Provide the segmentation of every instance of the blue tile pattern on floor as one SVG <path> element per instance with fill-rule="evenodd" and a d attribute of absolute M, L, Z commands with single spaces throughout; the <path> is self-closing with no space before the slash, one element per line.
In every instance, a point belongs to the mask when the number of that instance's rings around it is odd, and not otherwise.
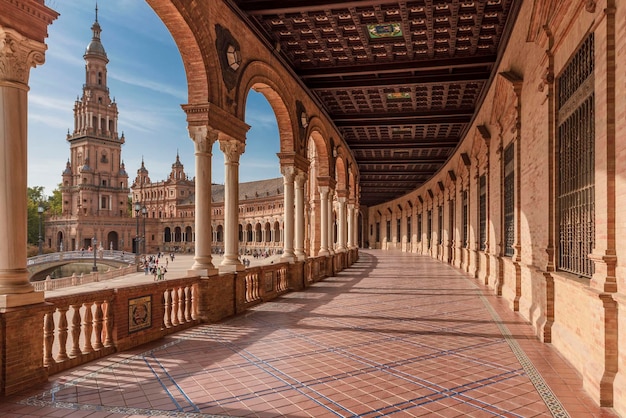
<path fill-rule="evenodd" d="M 171 336 L 148 348 L 119 354 L 53 378 L 49 388 L 18 400 L 19 405 L 72 410 L 108 412 L 120 416 L 218 417 L 228 416 L 255 417 L 382 417 L 386 416 L 487 417 L 569 417 L 568 412 L 516 340 L 532 334 L 517 335 L 522 327 L 529 328 L 518 316 L 507 315 L 504 320 L 488 300 L 491 296 L 471 278 L 451 267 L 426 257 L 379 252 L 363 253 L 355 267 L 315 284 L 305 291 L 290 293 L 277 300 L 257 306 L 244 314 L 216 324 L 203 325 Z"/>

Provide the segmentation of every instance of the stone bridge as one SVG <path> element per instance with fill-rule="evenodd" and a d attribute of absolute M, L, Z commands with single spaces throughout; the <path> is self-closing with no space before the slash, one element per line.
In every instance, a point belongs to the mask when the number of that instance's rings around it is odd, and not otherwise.
<path fill-rule="evenodd" d="M 88 263 L 94 261 L 94 251 L 68 251 L 46 254 L 28 258 L 27 267 L 31 279 L 42 272 L 51 271 L 60 266 L 78 262 Z M 96 252 L 95 257 L 96 264 L 104 264 L 115 267 L 119 267 L 123 265 L 133 264 L 137 262 L 137 257 L 135 254 L 122 251 L 106 250 L 101 249 Z"/>

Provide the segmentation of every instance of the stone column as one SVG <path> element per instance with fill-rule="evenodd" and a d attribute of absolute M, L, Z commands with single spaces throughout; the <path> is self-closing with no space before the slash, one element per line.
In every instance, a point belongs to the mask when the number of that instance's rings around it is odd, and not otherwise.
<path fill-rule="evenodd" d="M 334 230 L 333 213 L 333 200 L 334 190 L 330 187 L 328 196 L 327 211 L 328 213 L 327 217 L 328 239 L 328 251 L 330 255 L 335 254 Z"/>
<path fill-rule="evenodd" d="M 2 238 L 0 242 L 0 309 L 44 302 L 43 292 L 35 292 L 29 281 L 28 272 L 26 268 L 27 262 L 27 109 L 28 80 L 30 68 L 44 63 L 45 44 L 28 38 L 14 30 L 0 25 L 0 167 L 0 234 Z"/>
<path fill-rule="evenodd" d="M 329 187 L 325 186 L 319 186 L 320 196 L 320 203 L 319 207 L 321 218 L 321 225 L 320 229 L 321 235 L 320 249 L 318 255 L 321 256 L 325 256 L 329 255 L 328 246 L 328 232 L 329 228 L 328 225 L 329 221 L 328 216 L 328 205 Z"/>
<path fill-rule="evenodd" d="M 296 258 L 294 252 L 294 181 L 296 170 L 295 166 L 283 166 L 281 169 L 284 179 L 284 231 L 283 254 L 280 260 L 290 262 L 295 261 Z"/>
<path fill-rule="evenodd" d="M 305 224 L 304 190 L 304 184 L 306 180 L 306 173 L 298 169 L 298 173 L 295 177 L 295 232 L 294 253 L 298 260 L 306 260 L 306 254 L 304 250 Z"/>
<path fill-rule="evenodd" d="M 195 244 L 195 252 L 194 263 L 189 274 L 199 274 L 205 277 L 219 273 L 212 263 L 211 247 L 212 243 L 211 223 L 212 219 L 212 186 L 211 168 L 212 162 L 212 147 L 217 138 L 217 132 L 208 130 L 207 126 L 190 126 L 188 129 L 195 146 L 195 168 L 196 172 L 195 191 L 195 229 L 196 233 Z"/>
<path fill-rule="evenodd" d="M 245 268 L 239 259 L 238 252 L 238 192 L 238 183 L 239 157 L 244 151 L 245 147 L 245 143 L 234 139 L 219 139 L 221 149 L 225 156 L 225 175 L 224 220 L 224 257 L 219 269 L 224 272 L 241 271 Z"/>
<path fill-rule="evenodd" d="M 355 218 L 354 216 L 355 212 L 355 205 L 352 203 L 348 203 L 347 208 L 348 212 L 347 227 L 347 246 L 349 250 L 355 248 L 354 242 L 355 242 L 354 238 L 355 224 L 354 222 Z"/>
<path fill-rule="evenodd" d="M 338 227 L 337 252 L 345 252 L 346 250 L 346 197 L 338 197 Z"/>

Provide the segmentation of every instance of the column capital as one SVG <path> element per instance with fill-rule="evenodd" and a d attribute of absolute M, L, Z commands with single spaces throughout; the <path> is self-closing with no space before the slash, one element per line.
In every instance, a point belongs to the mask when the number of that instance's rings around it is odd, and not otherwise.
<path fill-rule="evenodd" d="M 213 145 L 218 138 L 218 132 L 211 128 L 205 125 L 188 125 L 188 131 L 190 136 L 192 140 L 195 144 L 195 152 L 207 153 L 211 154 Z"/>
<path fill-rule="evenodd" d="M 244 153 L 245 149 L 245 142 L 233 139 L 221 139 L 220 137 L 219 141 L 221 150 L 224 154 L 227 162 L 235 163 L 239 161 L 240 155 Z"/>
<path fill-rule="evenodd" d="M 328 195 L 330 191 L 330 187 L 328 186 L 318 186 L 319 191 L 322 198 L 327 198 Z"/>
<path fill-rule="evenodd" d="M 45 51 L 47 47 L 45 43 L 31 40 L 12 29 L 0 26 L 0 84 L 13 84 L 27 90 L 30 72 L 30 67 L 34 68 L 38 65 L 42 65 L 45 61 Z"/>
<path fill-rule="evenodd" d="M 282 165 L 281 168 L 281 172 L 285 179 L 285 181 L 292 182 L 293 182 L 295 177 L 296 177 L 297 170 L 295 166 L 291 165 Z"/>
<path fill-rule="evenodd" d="M 308 177 L 308 173 L 304 171 L 300 170 L 298 170 L 295 177 L 295 182 L 297 187 L 303 187 Z"/>

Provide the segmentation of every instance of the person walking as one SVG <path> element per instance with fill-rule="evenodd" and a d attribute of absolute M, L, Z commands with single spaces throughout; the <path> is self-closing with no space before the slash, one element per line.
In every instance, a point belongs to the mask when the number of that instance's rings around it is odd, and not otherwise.
<path fill-rule="evenodd" d="M 163 269 L 160 265 L 157 269 L 157 280 L 160 281 L 164 279 L 163 270 Z"/>

